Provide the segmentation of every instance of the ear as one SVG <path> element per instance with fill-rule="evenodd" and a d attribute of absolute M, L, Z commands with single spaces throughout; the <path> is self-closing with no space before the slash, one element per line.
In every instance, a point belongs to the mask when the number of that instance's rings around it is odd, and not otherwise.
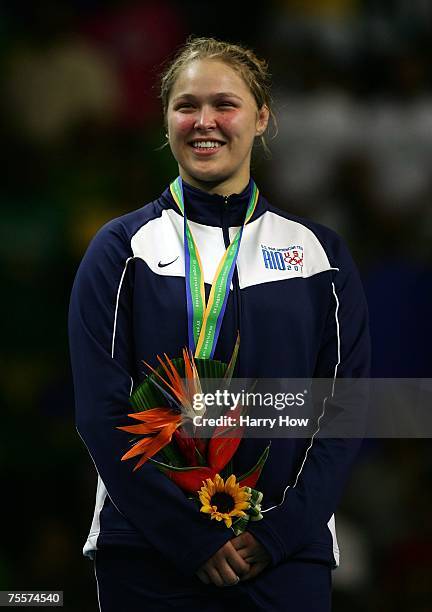
<path fill-rule="evenodd" d="M 261 109 L 258 111 L 256 125 L 256 136 L 261 136 L 265 131 L 267 127 L 269 119 L 269 113 L 270 115 L 269 108 L 264 104 Z"/>

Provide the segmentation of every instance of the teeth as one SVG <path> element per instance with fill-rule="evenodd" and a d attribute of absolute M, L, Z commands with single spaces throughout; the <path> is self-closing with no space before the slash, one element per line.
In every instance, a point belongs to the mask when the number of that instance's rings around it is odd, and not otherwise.
<path fill-rule="evenodd" d="M 196 141 L 192 143 L 192 144 L 194 148 L 217 148 L 221 146 L 221 143 L 214 141 Z"/>

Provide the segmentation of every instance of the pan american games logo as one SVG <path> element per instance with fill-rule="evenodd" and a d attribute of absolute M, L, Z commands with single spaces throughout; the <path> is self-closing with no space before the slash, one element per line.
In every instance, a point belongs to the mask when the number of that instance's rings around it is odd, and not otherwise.
<path fill-rule="evenodd" d="M 303 267 L 303 247 L 299 245 L 294 245 L 284 248 L 275 248 L 261 244 L 261 249 L 265 267 L 267 269 L 284 271 L 285 270 L 302 271 Z"/>

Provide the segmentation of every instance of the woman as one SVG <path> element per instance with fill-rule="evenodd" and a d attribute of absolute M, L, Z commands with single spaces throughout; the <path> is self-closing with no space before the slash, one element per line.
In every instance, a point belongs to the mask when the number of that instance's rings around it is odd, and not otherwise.
<path fill-rule="evenodd" d="M 180 489 L 149 462 L 133 473 L 129 463 L 118 461 L 130 443 L 127 435 L 116 428 L 125 424 L 132 387 L 142 379 L 141 360 L 154 365 L 158 353 L 177 357 L 188 343 L 188 308 L 185 296 L 184 218 L 169 186 L 160 197 L 143 207 L 108 223 L 96 234 L 80 265 L 71 295 L 69 332 L 75 390 L 77 428 L 98 470 L 96 509 L 84 553 L 94 559 L 100 608 L 103 612 L 178 609 L 216 611 L 247 605 L 251 610 L 306 612 L 330 611 L 331 569 L 339 563 L 333 515 L 360 443 L 355 440 L 319 438 L 274 440 L 258 484 L 263 494 L 264 519 L 253 523 L 237 538 L 230 529 L 214 529 L 214 522 L 202 515 Z M 212 39 L 189 39 L 163 76 L 161 94 L 169 144 L 178 165 L 186 217 L 200 253 L 207 299 L 217 266 L 239 227 L 244 226 L 239 251 L 213 358 L 228 361 L 239 329 L 241 341 L 236 373 L 239 378 L 326 378 L 367 376 L 369 359 L 367 312 L 360 281 L 344 242 L 331 230 L 281 211 L 259 194 L 251 219 L 243 226 L 254 185 L 250 175 L 251 154 L 255 139 L 264 137 L 272 112 L 267 67 L 251 50 Z M 233 461 L 237 475 L 252 466 L 267 440 L 243 439 Z M 325 416 L 326 398 L 320 419 Z"/>

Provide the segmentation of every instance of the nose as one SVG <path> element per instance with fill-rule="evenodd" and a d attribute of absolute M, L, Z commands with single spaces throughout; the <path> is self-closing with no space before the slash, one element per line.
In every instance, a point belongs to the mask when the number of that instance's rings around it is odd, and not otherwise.
<path fill-rule="evenodd" d="M 207 106 L 202 106 L 197 115 L 197 116 L 194 128 L 199 129 L 210 129 L 216 127 L 215 117 L 212 109 Z"/>

